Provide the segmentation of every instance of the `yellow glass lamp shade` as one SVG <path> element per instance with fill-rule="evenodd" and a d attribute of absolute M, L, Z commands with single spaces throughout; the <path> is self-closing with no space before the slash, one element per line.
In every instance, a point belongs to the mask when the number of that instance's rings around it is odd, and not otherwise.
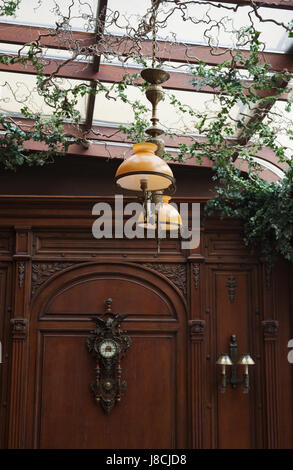
<path fill-rule="evenodd" d="M 134 155 L 126 159 L 119 167 L 116 173 L 115 178 L 116 183 L 122 188 L 127 190 L 140 191 L 142 190 L 142 182 L 146 182 L 146 191 L 153 191 L 165 189 L 175 182 L 173 174 L 168 164 L 154 153 L 158 147 L 154 144 L 149 142 L 139 143 L 133 145 Z"/>
<path fill-rule="evenodd" d="M 141 228 L 154 230 L 156 229 L 156 225 L 152 220 L 150 217 L 145 217 L 144 211 L 143 209 L 139 216 L 137 220 L 137 223 Z"/>
<path fill-rule="evenodd" d="M 176 230 L 182 225 L 182 221 L 181 217 L 176 208 L 169 204 L 171 197 L 167 196 L 162 196 L 163 204 L 157 204 L 156 223 L 158 219 L 159 221 L 160 229 L 167 232 L 169 231 Z M 153 230 L 157 228 L 157 223 L 154 224 L 153 217 L 149 217 L 145 218 L 144 209 L 139 215 L 137 222 L 138 225 L 144 228 Z"/>
<path fill-rule="evenodd" d="M 163 203 L 159 209 L 158 214 L 158 218 L 161 230 L 170 231 L 177 230 L 182 225 L 182 221 L 181 217 L 176 208 L 169 204 L 171 197 L 163 195 L 162 197 Z"/>

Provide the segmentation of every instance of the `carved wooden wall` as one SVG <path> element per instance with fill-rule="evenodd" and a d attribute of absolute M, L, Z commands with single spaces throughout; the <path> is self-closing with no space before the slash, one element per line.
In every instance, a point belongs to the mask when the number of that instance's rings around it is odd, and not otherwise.
<path fill-rule="evenodd" d="M 210 219 L 203 228 L 200 247 L 190 252 L 182 251 L 179 240 L 167 240 L 162 243 L 160 255 L 153 240 L 95 240 L 91 233 L 91 207 L 100 198 L 32 198 L 2 197 L 0 203 L 0 331 L 4 354 L 1 369 L 1 447 L 17 448 L 292 448 L 293 437 L 292 365 L 287 362 L 288 340 L 292 338 L 292 269 L 289 264 L 279 263 L 271 274 L 265 264 L 243 246 L 239 225 Z M 115 312 L 129 314 L 123 325 L 134 342 L 121 365 L 128 389 L 120 404 L 107 416 L 94 402 L 88 386 L 94 377 L 95 364 L 85 345 L 86 339 L 93 327 L 92 316 L 103 312 L 104 299 L 112 297 Z M 235 391 L 229 387 L 224 395 L 219 390 L 220 375 L 216 361 L 219 353 L 228 352 L 230 335 L 236 333 L 240 353 L 250 352 L 257 364 L 251 368 L 251 392 L 243 395 L 241 385 Z"/>

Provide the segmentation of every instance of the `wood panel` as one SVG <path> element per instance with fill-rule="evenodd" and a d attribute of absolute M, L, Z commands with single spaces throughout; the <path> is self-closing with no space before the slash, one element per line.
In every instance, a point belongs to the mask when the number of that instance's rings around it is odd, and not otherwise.
<path fill-rule="evenodd" d="M 86 333 L 82 334 L 76 332 L 41 332 L 40 344 L 42 361 L 40 375 L 41 396 L 39 403 L 39 428 L 35 430 L 37 448 L 114 448 L 176 448 L 176 387 L 176 332 L 153 331 L 131 332 L 128 327 L 132 340 L 131 349 L 122 364 L 123 377 L 127 382 L 127 390 L 121 402 L 108 416 L 94 403 L 89 390 L 89 382 L 94 379 L 94 362 L 85 348 Z"/>
<path fill-rule="evenodd" d="M 0 232 L 0 256 L 3 256 L 8 255 L 12 253 L 12 243 L 13 241 L 11 232 Z"/>
<path fill-rule="evenodd" d="M 244 248 L 241 237 L 241 226 L 235 221 L 207 219 L 202 229 L 201 246 L 190 252 L 184 251 L 173 241 L 164 241 L 160 255 L 155 243 L 142 240 L 108 240 L 94 241 L 91 237 L 91 207 L 105 197 L 11 197 L 0 199 L 0 330 L 10 354 L 8 361 L 1 369 L 1 446 L 13 448 L 63 448 L 138 448 L 147 446 L 155 448 L 292 448 L 293 436 L 293 367 L 287 361 L 289 339 L 293 338 L 292 321 L 292 266 L 285 263 L 277 264 L 272 273 L 255 254 Z M 115 312 L 130 314 L 124 324 L 134 343 L 122 364 L 128 387 L 124 398 L 107 419 L 95 404 L 89 390 L 89 384 L 94 378 L 94 361 L 86 349 L 85 340 L 93 326 L 91 317 L 103 311 L 104 299 L 112 297 Z M 251 369 L 251 389 L 248 395 L 243 395 L 241 387 L 219 394 L 220 371 L 215 361 L 221 352 L 228 352 L 231 333 L 237 334 L 239 353 L 250 352 L 257 364 Z M 190 197 L 189 201 L 200 201 Z"/>
<path fill-rule="evenodd" d="M 258 342 L 252 332 L 259 332 L 259 325 L 255 316 L 256 308 L 256 274 L 253 269 L 241 269 L 236 265 L 223 265 L 208 267 L 207 290 L 207 313 L 206 317 L 209 336 L 207 343 L 207 354 L 210 358 L 207 370 L 207 403 L 206 412 L 208 425 L 206 439 L 206 446 L 220 448 L 253 448 L 259 445 L 256 435 L 259 425 L 256 421 L 255 410 L 257 397 L 260 392 L 257 388 L 255 376 L 260 370 L 258 363 L 251 371 L 251 390 L 249 394 L 243 394 L 242 385 L 238 385 L 236 389 L 232 389 L 229 383 L 225 394 L 220 393 L 220 368 L 216 365 L 216 361 L 220 354 L 225 353 L 229 354 L 229 346 L 231 335 L 236 333 L 239 354 L 249 353 L 255 358 L 257 354 Z M 238 378 L 244 373 L 239 365 L 238 370 Z"/>
<path fill-rule="evenodd" d="M 267 440 L 265 445 L 269 448 L 292 448 L 293 436 L 293 405 L 292 398 L 293 376 L 293 366 L 288 361 L 288 341 L 293 338 L 292 317 L 292 305 L 290 297 L 290 291 L 292 294 L 292 267 L 289 262 L 279 261 L 275 266 L 273 273 L 265 273 L 264 286 L 265 307 L 263 325 L 264 345 L 263 360 L 265 369 L 263 378 L 265 386 L 264 391 L 264 398 L 267 410 L 266 417 Z"/>
<path fill-rule="evenodd" d="M 241 255 L 247 256 L 247 249 L 244 244 L 240 233 L 221 233 L 217 233 L 205 234 L 205 253 L 207 257 L 220 256 L 237 256 Z"/>
<path fill-rule="evenodd" d="M 34 234 L 33 246 L 35 259 L 44 259 L 49 260 L 58 257 L 74 259 L 87 259 L 95 258 L 99 259 L 103 258 L 106 254 L 110 257 L 126 257 L 130 254 L 136 255 L 138 259 L 144 254 L 152 254 L 157 251 L 157 241 L 154 239 L 139 239 L 131 240 L 118 238 L 104 239 L 95 239 L 92 234 L 91 228 L 86 230 L 78 230 L 68 233 L 68 230 L 48 231 L 39 231 Z M 177 239 L 166 239 L 162 244 L 161 249 L 162 255 L 172 255 L 182 259 L 180 243 Z M 94 219 L 89 213 L 89 218 L 94 223 Z"/>
<path fill-rule="evenodd" d="M 31 354 L 30 361 L 27 428 L 27 447 L 40 448 L 180 448 L 188 446 L 187 429 L 186 348 L 186 316 L 184 300 L 181 293 L 162 275 L 149 268 L 133 264 L 108 262 L 73 266 L 54 276 L 41 287 L 34 301 L 30 338 Z M 132 339 L 132 345 L 122 363 L 123 377 L 127 382 L 126 394 L 119 405 L 114 408 L 108 417 L 95 403 L 88 387 L 95 375 L 95 362 L 86 349 L 86 338 L 92 329 L 91 314 L 103 313 L 104 303 L 106 297 L 113 298 L 113 310 L 130 315 L 123 325 Z"/>
<path fill-rule="evenodd" d="M 119 313 L 124 314 L 128 314 L 131 318 L 147 318 L 158 317 L 161 319 L 170 318 L 176 318 L 175 313 L 169 303 L 164 293 L 158 294 L 148 286 L 146 286 L 137 280 L 125 279 L 118 275 L 113 274 L 103 275 L 103 278 L 78 281 L 69 287 L 64 289 L 61 293 L 54 297 L 48 306 L 45 314 L 46 318 L 54 316 L 81 315 L 88 315 L 103 311 L 104 299 L 114 296 L 115 300 L 119 302 Z M 122 303 L 120 300 L 124 297 L 127 290 L 127 296 Z"/>

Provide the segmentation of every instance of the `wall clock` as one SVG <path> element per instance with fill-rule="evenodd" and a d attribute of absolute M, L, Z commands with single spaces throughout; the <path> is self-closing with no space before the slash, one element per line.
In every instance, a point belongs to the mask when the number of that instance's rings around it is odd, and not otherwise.
<path fill-rule="evenodd" d="M 127 384 L 125 380 L 121 380 L 122 369 L 120 363 L 131 344 L 131 340 L 125 331 L 121 330 L 120 324 L 127 316 L 126 314 L 122 315 L 112 313 L 112 299 L 105 300 L 105 313 L 100 316 L 92 317 L 97 329 L 90 331 L 90 335 L 87 339 L 87 346 L 90 353 L 93 353 L 96 361 L 96 377 L 95 381 L 91 383 L 91 390 L 94 396 L 96 403 L 101 405 L 104 410 L 107 414 L 112 410 L 116 403 L 120 402 L 125 392 Z"/>

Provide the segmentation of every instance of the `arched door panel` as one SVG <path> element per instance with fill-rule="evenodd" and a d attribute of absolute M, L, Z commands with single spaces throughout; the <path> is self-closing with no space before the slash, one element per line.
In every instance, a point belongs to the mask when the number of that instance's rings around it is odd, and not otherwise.
<path fill-rule="evenodd" d="M 186 392 L 186 313 L 182 296 L 167 279 L 151 270 L 134 264 L 98 263 L 71 268 L 56 276 L 43 286 L 34 303 L 30 333 L 30 375 L 27 429 L 27 447 L 42 448 L 181 448 L 186 446 L 187 407 Z M 113 298 L 113 312 L 130 314 L 123 324 L 132 340 L 132 345 L 122 363 L 123 379 L 127 381 L 127 390 L 122 400 L 108 415 L 96 404 L 90 391 L 90 383 L 95 379 L 95 361 L 86 348 L 86 339 L 94 326 L 90 315 L 103 313 L 105 299 L 109 297 Z"/>

